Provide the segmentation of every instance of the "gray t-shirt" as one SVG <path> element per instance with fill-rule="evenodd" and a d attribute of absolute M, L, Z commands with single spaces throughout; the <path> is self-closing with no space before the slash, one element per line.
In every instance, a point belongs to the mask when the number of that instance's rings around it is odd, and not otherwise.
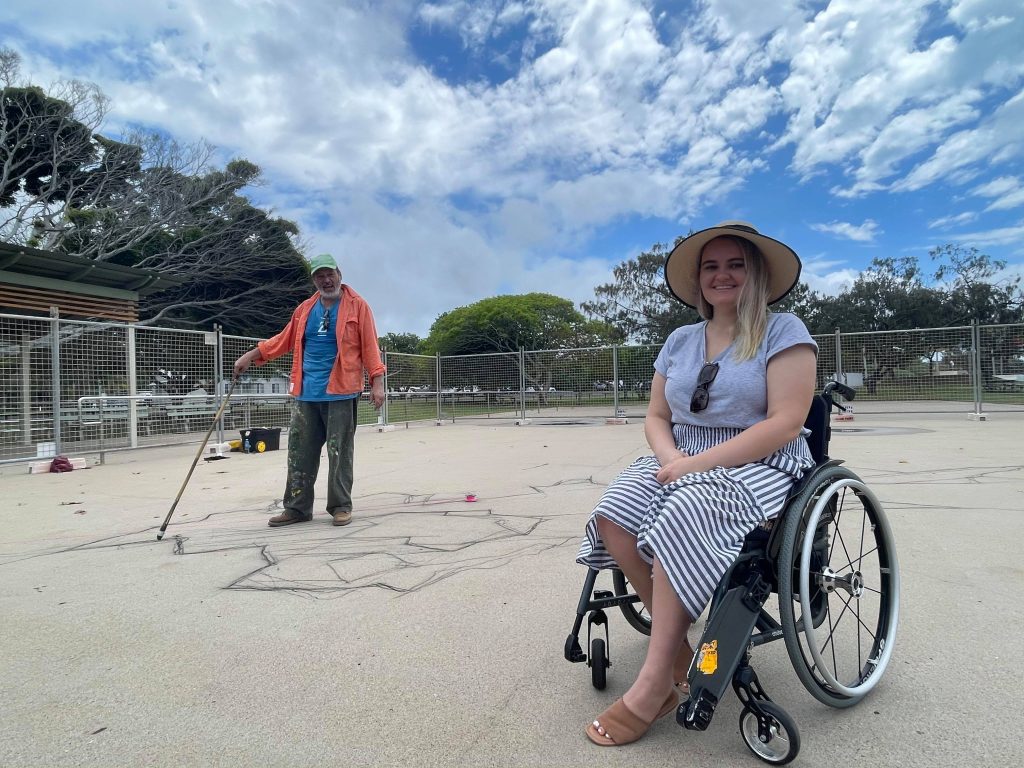
<path fill-rule="evenodd" d="M 766 374 L 768 361 L 781 351 L 804 343 L 817 350 L 817 346 L 801 320 L 790 313 L 769 313 L 765 337 L 756 355 L 747 361 L 737 362 L 733 356 L 733 344 L 714 359 L 719 363 L 719 372 L 709 388 L 709 404 L 705 410 L 695 413 L 690 412 L 690 402 L 697 383 L 698 374 L 705 361 L 705 331 L 706 321 L 678 328 L 670 334 L 654 364 L 655 370 L 666 378 L 666 399 L 671 410 L 673 423 L 712 427 L 729 427 L 745 429 L 765 419 L 767 415 L 767 397 Z"/>

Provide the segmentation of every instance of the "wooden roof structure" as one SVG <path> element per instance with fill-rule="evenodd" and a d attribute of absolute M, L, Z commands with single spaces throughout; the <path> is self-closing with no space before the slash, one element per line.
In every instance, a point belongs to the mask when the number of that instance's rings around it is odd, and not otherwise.
<path fill-rule="evenodd" d="M 51 307 L 56 307 L 62 317 L 137 322 L 139 297 L 182 284 L 185 280 L 154 271 L 111 264 L 100 261 L 0 242 L 0 310 L 16 310 L 49 314 Z"/>

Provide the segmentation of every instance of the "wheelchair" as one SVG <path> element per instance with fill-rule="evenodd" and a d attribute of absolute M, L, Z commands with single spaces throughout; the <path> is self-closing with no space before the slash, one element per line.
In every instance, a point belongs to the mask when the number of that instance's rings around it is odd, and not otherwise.
<path fill-rule="evenodd" d="M 831 408 L 846 409 L 833 399 L 833 391 L 852 401 L 855 391 L 838 382 L 829 382 L 813 400 L 805 425 L 810 433 L 806 438 L 816 463 L 792 489 L 785 507 L 770 528 L 758 527 L 746 537 L 740 553 L 720 582 L 709 604 L 706 623 L 688 674 L 690 696 L 677 707 L 676 723 L 690 730 L 707 730 L 717 705 L 730 684 L 742 704 L 738 727 L 745 743 L 757 758 L 776 766 L 793 761 L 800 749 L 799 731 L 793 718 L 768 697 L 750 663 L 752 651 L 762 645 L 782 638 L 799 680 L 813 697 L 830 707 L 845 708 L 857 704 L 879 682 L 891 658 L 898 623 L 900 578 L 892 531 L 878 499 L 857 475 L 828 456 Z M 611 661 L 607 611 L 617 607 L 633 629 L 650 635 L 651 618 L 621 571 L 611 570 L 613 590 L 595 589 L 598 570 L 588 569 L 572 630 L 565 642 L 564 655 L 569 662 L 587 662 L 595 689 L 604 690 Z M 763 608 L 773 592 L 778 594 L 778 620 Z M 586 618 L 588 656 L 580 646 L 579 635 Z"/>

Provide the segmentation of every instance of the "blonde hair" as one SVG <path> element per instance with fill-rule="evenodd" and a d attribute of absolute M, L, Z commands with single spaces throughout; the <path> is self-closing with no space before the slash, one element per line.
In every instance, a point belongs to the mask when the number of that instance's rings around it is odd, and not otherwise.
<path fill-rule="evenodd" d="M 767 303 L 769 291 L 769 277 L 766 262 L 759 249 L 751 242 L 745 238 L 729 235 L 724 235 L 711 240 L 704 247 L 718 239 L 730 240 L 739 247 L 743 255 L 746 273 L 746 278 L 740 292 L 737 308 L 737 329 L 735 337 L 736 342 L 733 353 L 734 359 L 739 362 L 751 359 L 755 356 L 763 341 L 767 326 Z M 698 288 L 697 309 L 700 316 L 708 321 L 713 317 L 714 309 L 706 300 L 700 287 L 699 273 L 704 249 L 697 260 L 697 284 Z"/>

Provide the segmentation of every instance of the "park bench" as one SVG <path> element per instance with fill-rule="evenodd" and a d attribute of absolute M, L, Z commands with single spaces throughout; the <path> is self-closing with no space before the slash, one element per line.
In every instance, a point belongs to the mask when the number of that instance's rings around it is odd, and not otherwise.
<path fill-rule="evenodd" d="M 1019 392 L 1024 391 L 1024 374 L 993 374 L 993 380 L 987 388 L 991 391 L 1002 392 Z"/>
<path fill-rule="evenodd" d="M 98 434 L 97 430 L 102 424 L 105 434 L 112 434 L 126 430 L 130 415 L 130 401 L 126 398 L 112 397 L 101 402 L 94 399 L 86 399 L 74 405 L 62 405 L 60 412 L 61 430 L 68 439 L 87 438 Z M 145 401 L 136 401 L 136 415 L 139 424 L 143 424 L 148 417 L 149 407 Z"/>

